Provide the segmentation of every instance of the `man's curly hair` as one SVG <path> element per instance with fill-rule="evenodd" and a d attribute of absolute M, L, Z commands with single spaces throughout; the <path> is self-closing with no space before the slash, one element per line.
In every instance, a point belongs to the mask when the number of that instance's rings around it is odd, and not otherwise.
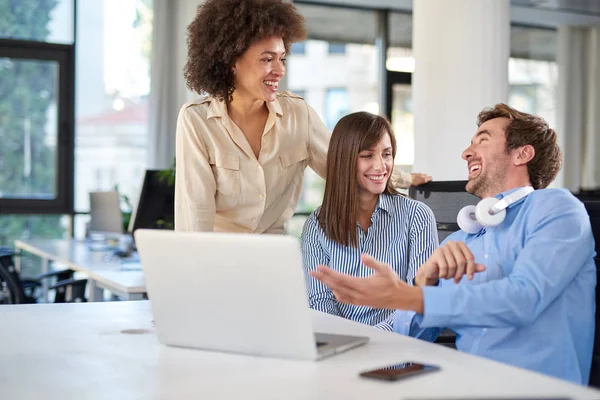
<path fill-rule="evenodd" d="M 253 43 L 272 36 L 282 37 L 287 54 L 293 42 L 304 40 L 307 36 L 304 19 L 292 4 L 279 0 L 208 0 L 199 6 L 195 19 L 188 27 L 188 59 L 184 69 L 184 76 L 189 89 L 198 93 L 205 92 L 222 101 L 230 102 L 235 88 L 232 68 L 236 61 Z"/>

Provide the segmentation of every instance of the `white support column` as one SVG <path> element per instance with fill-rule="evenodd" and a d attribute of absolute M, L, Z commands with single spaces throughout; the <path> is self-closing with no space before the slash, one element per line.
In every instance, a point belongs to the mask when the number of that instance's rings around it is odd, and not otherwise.
<path fill-rule="evenodd" d="M 415 160 L 413 170 L 430 174 L 436 180 L 464 180 L 467 176 L 466 164 L 460 157 L 476 130 L 476 116 L 484 108 L 500 102 L 508 102 L 508 63 L 510 47 L 510 0 L 413 0 L 413 52 L 416 64 L 412 84 L 414 111 L 415 143 Z"/>
<path fill-rule="evenodd" d="M 154 17 L 154 25 L 152 39 L 153 52 L 151 58 L 151 88 L 149 98 L 148 144 L 147 167 L 154 169 L 163 169 L 170 168 L 173 162 L 175 154 L 175 139 L 176 123 L 179 110 L 182 104 L 199 96 L 187 89 L 183 74 L 183 70 L 187 59 L 187 27 L 194 20 L 198 7 L 204 0 L 158 0 L 153 3 Z"/>

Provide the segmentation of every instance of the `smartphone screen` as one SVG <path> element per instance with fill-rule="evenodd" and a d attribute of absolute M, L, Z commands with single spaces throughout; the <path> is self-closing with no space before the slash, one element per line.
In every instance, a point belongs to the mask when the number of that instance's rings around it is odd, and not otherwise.
<path fill-rule="evenodd" d="M 439 367 L 432 365 L 427 365 L 414 362 L 404 362 L 398 364 L 387 366 L 382 368 L 364 372 L 362 372 L 359 376 L 390 381 L 394 381 L 409 377 L 431 372 L 439 370 Z"/>

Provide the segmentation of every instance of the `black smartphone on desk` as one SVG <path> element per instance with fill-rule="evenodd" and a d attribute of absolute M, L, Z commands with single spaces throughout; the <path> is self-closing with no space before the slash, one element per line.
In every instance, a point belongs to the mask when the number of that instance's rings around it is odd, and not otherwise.
<path fill-rule="evenodd" d="M 395 381 L 410 377 L 416 376 L 441 370 L 438 366 L 424 364 L 413 362 L 404 362 L 397 364 L 388 366 L 373 370 L 360 373 L 361 378 L 362 377 L 377 379 L 389 381 Z"/>

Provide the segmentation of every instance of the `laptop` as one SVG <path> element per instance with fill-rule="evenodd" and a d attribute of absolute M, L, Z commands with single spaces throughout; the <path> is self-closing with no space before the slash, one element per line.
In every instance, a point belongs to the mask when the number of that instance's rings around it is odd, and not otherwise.
<path fill-rule="evenodd" d="M 318 333 L 313 332 L 311 314 L 307 299 L 300 247 L 297 239 L 291 236 L 223 233 L 195 233 L 139 229 L 134 234 L 144 274 L 159 341 L 165 345 L 251 355 L 304 360 L 316 360 L 348 350 L 366 343 L 369 338 Z"/>

